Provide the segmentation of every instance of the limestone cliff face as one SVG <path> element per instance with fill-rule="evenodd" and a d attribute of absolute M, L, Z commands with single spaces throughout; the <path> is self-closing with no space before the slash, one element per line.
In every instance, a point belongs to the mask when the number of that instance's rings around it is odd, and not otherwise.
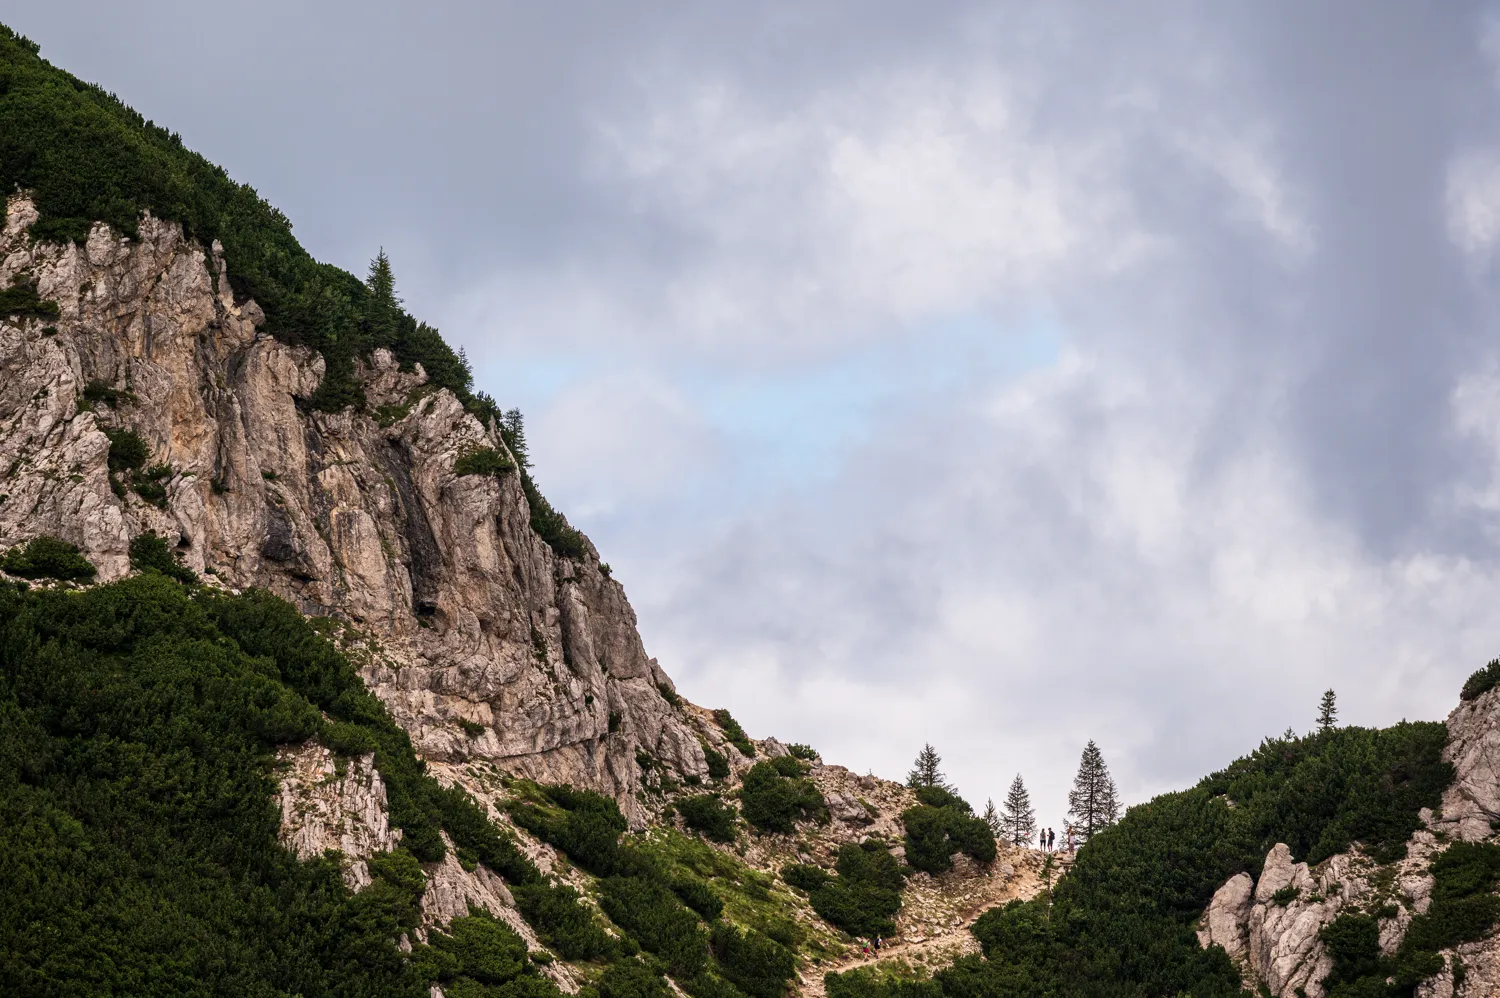
<path fill-rule="evenodd" d="M 1380 949 L 1385 955 L 1396 953 L 1414 916 L 1427 912 L 1434 884 L 1428 865 L 1452 841 L 1487 842 L 1497 837 L 1492 821 L 1500 821 L 1500 688 L 1458 706 L 1449 716 L 1444 758 L 1455 766 L 1456 778 L 1444 794 L 1440 816 L 1423 810 L 1426 827 L 1414 832 L 1401 861 L 1383 868 L 1357 849 L 1328 859 L 1316 867 L 1294 861 L 1288 846 L 1278 843 L 1267 856 L 1258 882 L 1243 873 L 1227 880 L 1214 895 L 1201 921 L 1198 937 L 1202 946 L 1220 945 L 1240 966 L 1252 991 L 1262 986 L 1279 998 L 1321 998 L 1325 993 L 1322 981 L 1334 965 L 1318 933 L 1344 912 L 1385 911 L 1378 921 Z M 1419 998 L 1462 998 L 1500 994 L 1500 938 L 1499 934 L 1443 952 L 1446 969 L 1417 988 Z M 1453 972 L 1454 962 L 1461 962 L 1466 972 L 1457 981 Z"/>
<path fill-rule="evenodd" d="M 314 412 L 305 403 L 323 377 L 322 358 L 257 330 L 264 317 L 253 301 L 236 302 L 223 275 L 235 262 L 184 238 L 179 226 L 145 218 L 136 242 L 96 225 L 85 245 L 33 243 L 27 233 L 37 214 L 28 199 L 12 197 L 0 237 L 0 288 L 22 274 L 62 310 L 58 320 L 0 318 L 0 548 L 48 533 L 78 544 L 107 581 L 127 573 L 129 539 L 149 528 L 167 536 L 189 566 L 233 588 L 264 587 L 294 601 L 306 614 L 341 619 L 376 650 L 360 657 L 364 676 L 429 760 L 488 759 L 545 782 L 568 782 L 616 794 L 634 821 L 643 818 L 632 796 L 641 778 L 636 756 L 641 750 L 686 776 L 707 775 L 696 727 L 659 692 L 671 682 L 644 650 L 621 585 L 602 574 L 593 548 L 579 561 L 559 558 L 530 527 L 527 503 L 516 476 L 455 476 L 453 463 L 466 448 L 504 446 L 495 427 L 482 426 L 447 390 L 426 391 L 422 369 L 405 373 L 382 351 L 362 373 L 373 414 Z M 110 483 L 106 427 L 133 429 L 149 444 L 151 465 L 171 465 L 160 507 Z M 112 405 L 84 398 L 89 385 L 127 392 Z"/>

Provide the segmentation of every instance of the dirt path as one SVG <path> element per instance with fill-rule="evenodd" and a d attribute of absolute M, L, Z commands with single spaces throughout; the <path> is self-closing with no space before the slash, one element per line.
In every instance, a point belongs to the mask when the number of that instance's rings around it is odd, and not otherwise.
<path fill-rule="evenodd" d="M 994 864 L 997 872 L 979 878 L 913 878 L 903 895 L 903 910 L 897 921 L 900 935 L 883 944 L 877 955 L 854 949 L 846 959 L 805 968 L 798 992 L 803 998 L 825 998 L 824 974 L 877 965 L 888 965 L 903 976 L 930 973 L 967 954 L 980 952 L 979 944 L 968 929 L 983 912 L 1014 899 L 1030 899 L 1045 889 L 1049 880 L 1053 885 L 1072 863 L 1071 855 L 1054 853 L 1051 871 L 1045 871 L 1045 858 L 1039 851 L 1013 850 L 1003 858 L 1014 872 L 1008 877 L 999 875 L 1000 861 Z"/>

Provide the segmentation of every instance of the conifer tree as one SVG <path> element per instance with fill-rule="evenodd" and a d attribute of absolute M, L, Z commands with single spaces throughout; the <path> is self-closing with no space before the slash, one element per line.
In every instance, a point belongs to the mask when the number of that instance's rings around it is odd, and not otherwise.
<path fill-rule="evenodd" d="M 1022 778 L 1019 772 L 1013 780 L 1006 797 L 1003 816 L 1001 820 L 1003 835 L 997 830 L 996 835 L 1018 846 L 1029 843 L 1036 830 L 1035 814 Z"/>
<path fill-rule="evenodd" d="M 997 840 L 1003 840 L 1004 826 L 1002 817 L 997 811 L 991 798 L 986 800 L 986 805 L 982 818 Z"/>
<path fill-rule="evenodd" d="M 502 431 L 505 441 L 521 468 L 525 469 L 531 467 L 524 427 L 523 415 L 518 408 L 512 408 L 503 413 L 501 420 Z"/>
<path fill-rule="evenodd" d="M 1075 778 L 1074 787 L 1069 793 L 1069 818 L 1084 840 L 1117 821 L 1119 808 L 1116 786 L 1106 767 L 1102 754 L 1094 741 L 1090 739 L 1082 754 L 1079 770 Z"/>
<path fill-rule="evenodd" d="M 909 773 L 907 779 L 907 786 L 914 789 L 927 787 L 948 788 L 947 782 L 940 769 L 941 757 L 929 742 L 923 748 L 915 760 L 914 767 Z"/>
<path fill-rule="evenodd" d="M 396 295 L 393 271 L 388 257 L 382 247 L 375 259 L 371 261 L 365 283 L 369 294 L 365 303 L 365 324 L 373 342 L 382 345 L 394 344 L 401 314 L 401 299 Z"/>
<path fill-rule="evenodd" d="M 1327 731 L 1335 727 L 1337 718 L 1336 694 L 1334 690 L 1330 688 L 1322 696 L 1318 718 L 1318 726 L 1320 731 Z"/>

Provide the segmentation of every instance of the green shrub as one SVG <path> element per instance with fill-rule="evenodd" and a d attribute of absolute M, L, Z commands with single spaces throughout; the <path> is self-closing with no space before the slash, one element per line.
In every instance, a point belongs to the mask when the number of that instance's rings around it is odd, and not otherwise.
<path fill-rule="evenodd" d="M 781 998 L 796 975 L 795 956 L 786 947 L 753 929 L 745 934 L 729 923 L 720 922 L 714 926 L 711 936 L 712 950 L 726 977 L 751 998 Z"/>
<path fill-rule="evenodd" d="M 166 539 L 151 530 L 132 538 L 129 549 L 130 567 L 142 572 L 156 572 L 182 583 L 191 585 L 199 582 L 196 573 L 180 563 L 175 554 L 167 545 Z"/>
<path fill-rule="evenodd" d="M 666 961 L 673 977 L 691 977 L 704 970 L 708 960 L 707 937 L 696 915 L 685 907 L 668 887 L 654 879 L 640 876 L 606 878 L 600 882 L 600 906 L 613 921 L 631 933 L 641 946 Z"/>
<path fill-rule="evenodd" d="M 818 760 L 818 754 L 811 746 L 801 743 L 792 743 L 787 746 L 787 750 L 792 757 L 810 762 Z"/>
<path fill-rule="evenodd" d="M 1473 673 L 1464 684 L 1460 696 L 1463 701 L 1469 701 L 1474 700 L 1500 683 L 1500 658 L 1490 661 L 1485 667 Z"/>
<path fill-rule="evenodd" d="M 1320 930 L 1319 936 L 1334 964 L 1333 968 L 1324 980 L 1325 987 L 1330 989 L 1340 984 L 1353 983 L 1377 971 L 1380 956 L 1379 929 L 1377 921 L 1371 916 L 1344 913 Z"/>
<path fill-rule="evenodd" d="M 145 442 L 135 431 L 128 429 L 103 428 L 110 442 L 107 461 L 109 470 L 116 473 L 139 469 L 151 455 Z"/>
<path fill-rule="evenodd" d="M 973 816 L 968 805 L 951 793 L 938 787 L 925 787 L 918 791 L 919 799 L 939 802 L 936 806 L 925 803 L 903 811 L 902 818 L 904 827 L 907 862 L 916 869 L 931 873 L 940 873 L 952 868 L 952 854 L 962 852 L 981 862 L 991 862 L 996 856 L 994 833 L 986 821 Z"/>
<path fill-rule="evenodd" d="M 54 579 L 64 581 L 86 581 L 95 578 L 96 569 L 80 552 L 75 545 L 48 535 L 40 535 L 24 545 L 10 548 L 0 560 L 0 569 L 12 575 L 30 579 Z"/>
<path fill-rule="evenodd" d="M 457 722 L 460 729 L 464 731 L 467 736 L 471 738 L 476 738 L 480 736 L 487 730 L 486 725 L 466 719 L 459 718 Z"/>
<path fill-rule="evenodd" d="M 720 916 L 724 906 L 723 902 L 704 881 L 693 875 L 685 872 L 676 872 L 668 877 L 668 886 L 686 906 L 708 921 L 712 921 Z"/>
<path fill-rule="evenodd" d="M 657 683 L 657 688 L 661 696 L 669 705 L 675 709 L 680 708 L 682 702 L 680 697 L 672 687 L 668 683 Z M 607 566 L 601 566 L 601 570 L 607 569 Z M 605 571 L 606 577 L 609 573 Z"/>
<path fill-rule="evenodd" d="M 836 867 L 839 875 L 834 879 L 823 871 L 811 872 L 816 868 L 790 867 L 783 869 L 783 876 L 790 883 L 808 890 L 811 905 L 822 918 L 846 932 L 857 937 L 887 936 L 895 932 L 894 918 L 901 908 L 901 891 L 904 879 L 900 868 L 887 849 L 872 840 L 859 845 L 847 844 L 841 847 Z"/>
<path fill-rule="evenodd" d="M 599 998 L 672 998 L 673 993 L 661 975 L 634 961 L 622 961 L 607 968 L 599 983 Z"/>
<path fill-rule="evenodd" d="M 825 974 L 824 981 L 827 998 L 941 998 L 946 993 L 937 981 L 900 978 L 884 974 L 878 967 L 859 967 L 842 973 L 830 972 Z M 987 980 L 984 985 L 957 990 L 952 994 L 959 995 L 1018 997 L 1041 993 L 1019 987 L 1013 990 L 996 988 Z"/>
<path fill-rule="evenodd" d="M 561 998 L 562 992 L 549 980 L 541 976 L 534 965 L 538 956 L 549 959 L 546 954 L 527 954 L 524 943 L 511 929 L 485 912 L 471 907 L 469 916 L 454 919 L 447 929 L 429 929 L 429 943 L 414 948 L 412 962 L 418 973 L 441 984 L 445 994 L 460 998 Z"/>
<path fill-rule="evenodd" d="M 546 787 L 546 796 L 558 808 L 550 811 L 524 800 L 511 805 L 510 812 L 514 821 L 521 827 L 565 852 L 574 862 L 598 876 L 608 876 L 620 870 L 619 836 L 628 826 L 615 800 L 588 790 L 576 790 L 567 786 Z"/>
<path fill-rule="evenodd" d="M 803 776 L 808 772 L 808 767 L 796 758 L 789 755 L 776 757 L 767 761 L 780 775 L 790 778 L 795 778 Z"/>
<path fill-rule="evenodd" d="M 167 495 L 165 482 L 172 477 L 174 470 L 170 464 L 160 463 L 130 475 L 130 487 L 145 500 L 160 508 L 164 508 Z"/>
<path fill-rule="evenodd" d="M 56 301 L 40 299 L 36 287 L 17 278 L 11 287 L 0 290 L 0 318 L 12 317 L 50 319 L 57 319 L 60 315 L 60 309 Z"/>
<path fill-rule="evenodd" d="M 927 806 L 937 808 L 952 808 L 967 814 L 972 814 L 972 807 L 955 793 L 943 786 L 920 786 L 915 790 L 915 795 L 920 803 Z"/>
<path fill-rule="evenodd" d="M 617 945 L 598 923 L 591 909 L 581 901 L 578 892 L 571 887 L 542 882 L 514 886 L 512 893 L 523 916 L 537 931 L 543 940 L 566 960 L 592 960 L 617 956 Z"/>
<path fill-rule="evenodd" d="M 723 978 L 710 972 L 705 972 L 681 983 L 682 989 L 692 998 L 748 998 L 741 990 Z"/>
<path fill-rule="evenodd" d="M 709 773 L 710 778 L 714 780 L 722 780 L 727 778 L 732 774 L 726 756 L 705 745 L 703 749 Z"/>
<path fill-rule="evenodd" d="M 755 746 L 739 723 L 735 720 L 727 709 L 717 709 L 713 713 L 716 722 L 723 732 L 729 743 L 733 745 L 747 758 L 754 758 L 756 754 Z"/>
<path fill-rule="evenodd" d="M 1272 905 L 1284 907 L 1290 904 L 1298 898 L 1300 894 L 1300 888 L 1289 884 L 1273 893 L 1270 900 Z"/>
<path fill-rule="evenodd" d="M 782 879 L 789 885 L 804 891 L 811 892 L 823 886 L 833 879 L 831 874 L 816 866 L 801 864 L 791 864 L 782 868 L 781 873 Z"/>
<path fill-rule="evenodd" d="M 722 802 L 716 795 L 705 795 L 683 798 L 676 803 L 676 809 L 682 816 L 687 827 L 701 833 L 712 840 L 724 843 L 732 843 L 736 838 L 738 825 L 736 809 Z"/>
<path fill-rule="evenodd" d="M 828 810 L 821 794 L 811 780 L 784 777 L 772 762 L 763 761 L 755 765 L 746 773 L 741 790 L 742 811 L 746 821 L 762 832 L 788 834 L 794 832 L 796 822 L 809 820 L 827 823 L 829 819 Z"/>
<path fill-rule="evenodd" d="M 95 379 L 88 382 L 84 389 L 83 396 L 86 403 L 92 405 L 103 403 L 111 408 L 116 408 L 122 403 L 127 403 L 135 401 L 135 395 L 128 390 L 115 388 L 107 382 Z"/>
<path fill-rule="evenodd" d="M 460 454 L 454 465 L 454 474 L 460 476 L 475 475 L 499 477 L 505 473 L 515 470 L 515 463 L 503 452 L 489 447 L 480 446 L 469 449 Z"/>

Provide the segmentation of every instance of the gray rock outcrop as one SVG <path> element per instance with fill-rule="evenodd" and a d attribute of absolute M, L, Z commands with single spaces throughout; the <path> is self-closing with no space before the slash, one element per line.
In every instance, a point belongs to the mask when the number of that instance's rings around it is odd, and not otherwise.
<path fill-rule="evenodd" d="M 1241 873 L 1231 878 L 1216 891 L 1205 913 L 1198 934 L 1199 943 L 1205 947 L 1216 944 L 1222 947 L 1231 958 L 1237 961 L 1243 960 L 1248 950 L 1248 921 L 1253 899 L 1253 882 L 1248 874 Z"/>
<path fill-rule="evenodd" d="M 328 850 L 340 851 L 345 856 L 344 879 L 351 889 L 360 890 L 372 881 L 365 861 L 376 853 L 392 850 L 400 841 L 402 832 L 389 826 L 385 786 L 375 769 L 373 753 L 347 760 L 337 760 L 332 752 L 314 742 L 282 748 L 277 752 L 278 802 L 281 812 L 280 840 L 302 860 L 316 858 Z"/>
<path fill-rule="evenodd" d="M 602 573 L 591 545 L 582 559 L 561 558 L 530 528 L 528 502 L 515 474 L 456 476 L 453 462 L 470 447 L 505 448 L 496 427 L 481 425 L 448 390 L 429 391 L 423 370 L 404 371 L 382 350 L 360 372 L 373 413 L 313 411 L 306 403 L 324 375 L 321 357 L 268 336 L 255 302 L 234 299 L 222 251 L 186 240 L 179 226 L 144 217 L 136 241 L 96 224 L 84 245 L 32 242 L 27 229 L 38 217 L 29 199 L 11 197 L 0 237 L 0 287 L 23 275 L 60 308 L 59 319 L 0 318 L 0 530 L 0 548 L 48 533 L 77 544 L 108 582 L 127 573 L 130 538 L 149 529 L 167 536 L 188 566 L 233 588 L 264 587 L 290 600 L 308 615 L 337 618 L 368 682 L 429 760 L 487 759 L 544 782 L 567 782 L 615 794 L 636 825 L 644 818 L 633 792 L 640 786 L 642 751 L 687 778 L 708 772 L 695 726 L 659 691 L 671 682 L 644 650 L 622 587 Z M 105 428 L 133 429 L 148 444 L 151 465 L 169 465 L 160 506 L 111 481 Z"/>

